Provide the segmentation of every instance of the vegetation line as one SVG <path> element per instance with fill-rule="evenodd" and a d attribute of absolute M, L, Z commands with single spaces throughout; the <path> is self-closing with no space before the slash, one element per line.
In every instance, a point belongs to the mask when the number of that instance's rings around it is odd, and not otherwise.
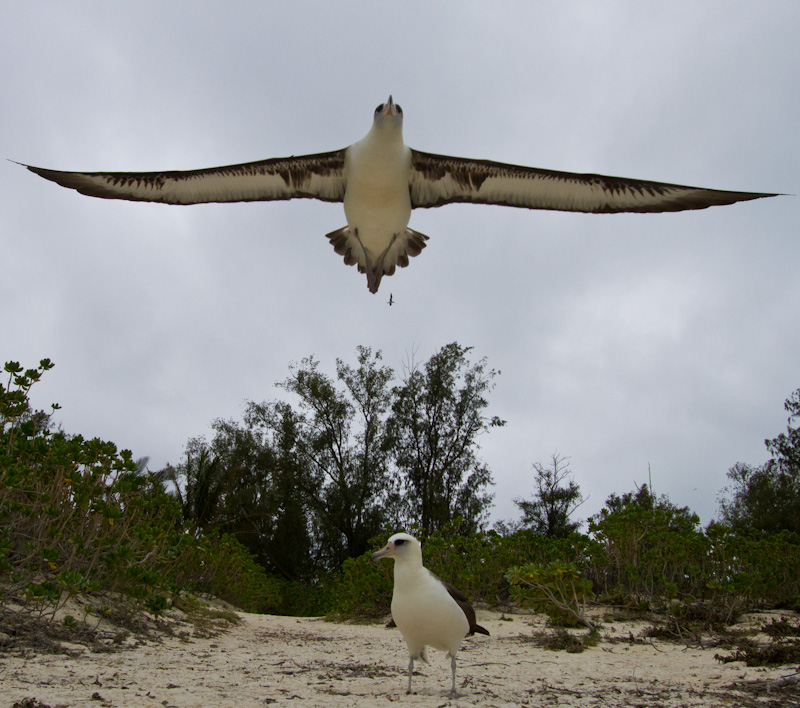
<path fill-rule="evenodd" d="M 599 600 L 658 611 L 673 619 L 676 633 L 686 632 L 698 607 L 708 608 L 701 622 L 728 622 L 740 611 L 755 608 L 800 608 L 800 434 L 794 425 L 800 415 L 800 388 L 786 401 L 789 429 L 766 443 L 771 459 L 761 466 L 738 464 L 729 472 L 730 486 L 723 491 L 719 520 L 701 529 L 696 513 L 654 495 L 647 485 L 610 497 L 582 534 L 572 515 L 583 500 L 564 456 L 555 454 L 549 465 L 534 464 L 533 499 L 515 499 L 523 518 L 486 529 L 493 477 L 479 455 L 478 439 L 505 421 L 486 412 L 496 372 L 484 360 L 471 361 L 471 349 L 452 342 L 421 365 L 410 365 L 398 381 L 377 352 L 359 346 L 354 366 L 337 359 L 335 378 L 323 374 L 313 356 L 293 365 L 280 387 L 293 401 L 248 402 L 243 421 L 215 420 L 213 440 L 190 439 L 183 462 L 155 472 L 113 443 L 56 430 L 48 413 L 30 408 L 29 391 L 53 365 L 46 359 L 32 370 L 7 361 L 5 383 L 0 382 L 0 590 L 4 606 L 14 603 L 33 615 L 51 619 L 70 597 L 115 593 L 153 615 L 165 610 L 183 593 L 211 593 L 249 612 L 377 617 L 387 614 L 391 593 L 389 570 L 371 565 L 368 555 L 400 527 L 424 538 L 426 564 L 478 602 L 502 606 L 515 603 L 547 612 L 554 624 L 592 626 L 585 613 L 587 603 Z M 85 612 L 103 615 L 100 600 Z"/>

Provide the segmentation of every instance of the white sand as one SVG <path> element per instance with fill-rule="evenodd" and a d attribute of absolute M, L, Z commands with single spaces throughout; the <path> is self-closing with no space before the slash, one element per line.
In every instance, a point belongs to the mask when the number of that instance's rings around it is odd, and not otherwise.
<path fill-rule="evenodd" d="M 50 706 L 177 706 L 183 708 L 247 708 L 251 706 L 384 706 L 395 703 L 407 706 L 609 706 L 655 707 L 768 705 L 767 698 L 745 694 L 730 686 L 736 682 L 787 676 L 795 667 L 772 669 L 750 668 L 739 662 L 720 664 L 713 654 L 729 652 L 717 649 L 696 649 L 657 640 L 637 643 L 617 641 L 639 633 L 647 623 L 609 623 L 602 628 L 603 642 L 580 654 L 546 651 L 525 640 L 543 627 L 541 616 L 513 615 L 513 621 L 503 621 L 498 613 L 479 611 L 479 620 L 493 635 L 467 638 L 458 657 L 459 698 L 448 699 L 449 661 L 442 652 L 432 651 L 430 666 L 417 661 L 413 695 L 405 695 L 407 654 L 399 631 L 379 625 L 344 625 L 318 619 L 242 614 L 242 623 L 213 638 L 167 636 L 113 653 L 96 653 L 75 644 L 75 656 L 11 652 L 0 656 L 0 708 L 30 697 Z"/>

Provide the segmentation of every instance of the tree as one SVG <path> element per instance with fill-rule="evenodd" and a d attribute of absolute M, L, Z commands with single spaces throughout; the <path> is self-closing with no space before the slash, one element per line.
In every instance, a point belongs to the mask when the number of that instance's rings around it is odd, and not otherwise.
<path fill-rule="evenodd" d="M 338 358 L 336 364 L 337 381 L 343 385 L 343 390 L 337 389 L 336 383 L 318 370 L 318 362 L 312 357 L 304 359 L 299 367 L 290 367 L 291 374 L 280 386 L 299 398 L 299 410 L 295 415 L 296 434 L 294 451 L 303 474 L 299 479 L 309 507 L 314 511 L 313 523 L 317 537 L 331 567 L 338 567 L 345 558 L 360 555 L 370 548 L 369 541 L 383 530 L 397 503 L 396 479 L 388 473 L 389 462 L 387 430 L 387 413 L 390 403 L 389 383 L 394 375 L 391 368 L 381 365 L 382 354 L 360 345 L 357 349 L 358 367 L 350 367 Z"/>
<path fill-rule="evenodd" d="M 339 567 L 346 558 L 359 556 L 371 547 L 370 540 L 389 528 L 421 522 L 431 532 L 458 518 L 465 519 L 464 532 L 476 529 L 485 517 L 492 496 L 485 490 L 492 481 L 488 467 L 477 459 L 477 436 L 504 421 L 484 417 L 485 397 L 497 372 L 487 370 L 485 359 L 474 365 L 467 360 L 468 349 L 452 343 L 432 357 L 423 369 L 412 368 L 402 385 L 391 388 L 395 373 L 368 347 L 357 347 L 357 363 L 350 365 L 337 358 L 334 376 L 326 375 L 313 355 L 290 367 L 289 377 L 277 384 L 289 397 L 288 401 L 247 402 L 243 421 L 215 420 L 213 440 L 199 438 L 189 442 L 185 464 L 163 470 L 161 478 L 172 481 L 185 515 L 198 529 L 227 531 L 248 548 L 268 570 L 291 580 L 304 579 Z"/>
<path fill-rule="evenodd" d="M 566 457 L 554 452 L 551 466 L 546 467 L 540 462 L 533 463 L 533 468 L 536 474 L 535 483 L 535 496 L 531 501 L 519 498 L 513 500 L 523 514 L 521 525 L 532 529 L 536 534 L 551 538 L 564 538 L 577 531 L 581 522 L 569 520 L 572 514 L 586 499 L 581 495 L 579 486 L 573 480 Z"/>
<path fill-rule="evenodd" d="M 171 482 L 185 519 L 191 523 L 197 534 L 214 530 L 232 535 L 250 551 L 264 568 L 289 580 L 298 580 L 313 574 L 314 569 L 306 505 L 295 484 L 296 471 L 291 458 L 285 455 L 278 436 L 262 429 L 246 416 L 245 422 L 218 419 L 212 424 L 215 434 L 210 443 L 201 437 L 190 439 L 186 448 L 186 461 L 175 467 L 168 466 L 157 475 Z"/>
<path fill-rule="evenodd" d="M 293 404 L 285 401 L 247 402 L 243 422 L 219 419 L 212 424 L 216 434 L 210 444 L 199 438 L 188 444 L 186 462 L 170 473 L 185 514 L 200 529 L 214 528 L 232 534 L 253 552 L 264 567 L 292 581 L 338 567 L 346 558 L 361 555 L 371 547 L 369 541 L 384 529 L 398 505 L 398 483 L 390 473 L 386 429 L 393 371 L 381 364 L 381 354 L 359 346 L 356 367 L 337 359 L 335 380 L 320 371 L 319 362 L 310 356 L 290 368 L 290 374 L 279 386 L 298 400 Z"/>
<path fill-rule="evenodd" d="M 736 530 L 754 529 L 766 534 L 774 534 L 786 529 L 800 534 L 800 479 L 785 466 L 772 459 L 759 466 L 737 463 L 726 473 L 731 484 L 724 488 L 720 500 L 720 511 L 721 521 Z"/>
<path fill-rule="evenodd" d="M 614 518 L 620 518 L 626 515 L 649 520 L 658 518 L 661 523 L 670 530 L 693 529 L 699 524 L 699 516 L 688 507 L 679 507 L 671 502 L 667 495 L 658 496 L 644 483 L 641 487 L 636 486 L 635 491 L 625 493 L 620 496 L 615 493 L 610 494 L 600 512 L 589 519 L 590 527 Z"/>
<path fill-rule="evenodd" d="M 223 491 L 223 481 L 219 473 L 219 461 L 213 454 L 204 438 L 193 438 L 188 441 L 186 448 L 186 461 L 176 466 L 169 465 L 155 473 L 158 478 L 172 483 L 172 490 L 181 507 L 184 519 L 193 523 L 198 530 L 216 526 L 219 502 Z"/>
<path fill-rule="evenodd" d="M 657 596 L 673 596 L 680 591 L 693 592 L 697 590 L 692 574 L 686 572 L 687 560 L 698 546 L 705 542 L 699 527 L 699 517 L 687 507 L 679 507 L 671 503 L 666 495 L 657 497 L 646 484 L 622 495 L 611 494 L 600 512 L 588 519 L 589 532 L 603 549 L 597 556 L 604 561 L 594 569 L 595 585 L 608 593 L 630 594 L 639 599 Z"/>
<path fill-rule="evenodd" d="M 752 528 L 767 534 L 774 534 L 786 529 L 800 534 L 800 428 L 791 425 L 800 415 L 800 388 L 785 401 L 785 408 L 789 413 L 787 433 L 783 433 L 771 440 L 765 440 L 765 445 L 773 457 L 760 467 L 737 462 L 727 473 L 731 485 L 722 490 L 720 501 L 720 514 L 722 522 L 738 530 Z"/>
<path fill-rule="evenodd" d="M 484 411 L 488 404 L 485 396 L 494 386 L 492 382 L 498 372 L 487 369 L 486 359 L 472 365 L 467 358 L 472 347 L 464 347 L 455 342 L 442 347 L 422 368 L 411 364 L 400 386 L 395 387 L 390 430 L 395 463 L 400 473 L 404 475 L 405 503 L 403 517 L 407 524 L 418 524 L 426 535 L 440 529 L 451 521 L 462 518 L 464 532 L 475 531 L 485 519 L 493 496 L 485 490 L 493 482 L 489 468 L 477 458 L 478 437 L 493 427 L 501 426 L 506 423 L 497 417 L 485 418 Z"/>
<path fill-rule="evenodd" d="M 243 423 L 249 437 L 238 439 L 253 441 L 260 452 L 252 458 L 253 471 L 241 477 L 236 496 L 231 499 L 240 507 L 253 509 L 244 519 L 239 535 L 243 543 L 252 539 L 249 545 L 256 544 L 261 548 L 259 555 L 264 566 L 290 580 L 306 579 L 315 575 L 324 565 L 319 546 L 314 540 L 313 513 L 309 499 L 313 491 L 307 480 L 307 474 L 297 453 L 299 416 L 287 402 L 258 403 L 248 402 Z M 251 537 L 242 533 L 249 526 Z"/>
<path fill-rule="evenodd" d="M 800 417 L 800 389 L 796 389 L 784 403 L 785 410 L 789 412 L 787 433 L 782 433 L 772 440 L 765 440 L 765 444 L 779 468 L 784 473 L 796 478 L 800 475 L 800 426 L 792 428 L 792 423 Z"/>
<path fill-rule="evenodd" d="M 606 518 L 615 513 L 621 513 L 630 508 L 634 508 L 651 511 L 656 507 L 658 500 L 656 496 L 650 489 L 646 483 L 641 486 L 635 485 L 635 491 L 625 493 L 621 495 L 612 492 L 607 499 L 604 507 L 594 518 Z"/>

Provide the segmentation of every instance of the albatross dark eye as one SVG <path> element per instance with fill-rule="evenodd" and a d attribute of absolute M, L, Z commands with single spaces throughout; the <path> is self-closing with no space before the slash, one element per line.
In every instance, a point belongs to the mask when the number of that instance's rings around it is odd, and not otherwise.
<path fill-rule="evenodd" d="M 375 112 L 378 113 L 382 111 L 384 107 L 384 105 L 382 102 L 375 110 Z"/>
<path fill-rule="evenodd" d="M 397 108 L 398 113 L 402 115 L 403 112 L 401 107 L 399 104 L 395 104 L 396 110 Z"/>
<path fill-rule="evenodd" d="M 407 541 L 404 539 L 397 539 L 394 543 L 395 546 L 403 545 Z"/>

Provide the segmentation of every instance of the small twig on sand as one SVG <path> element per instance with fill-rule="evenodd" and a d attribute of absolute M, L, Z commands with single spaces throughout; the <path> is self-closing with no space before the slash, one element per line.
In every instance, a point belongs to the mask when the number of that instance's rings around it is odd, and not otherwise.
<path fill-rule="evenodd" d="M 508 663 L 500 662 L 482 662 L 478 663 L 472 663 L 465 666 L 471 666 L 473 667 L 480 666 L 499 665 L 508 667 L 509 665 Z M 539 661 L 535 663 L 540 663 Z"/>
<path fill-rule="evenodd" d="M 554 691 L 558 692 L 571 694 L 579 696 L 582 695 L 580 691 L 554 686 L 548 684 L 543 680 L 541 679 L 542 689 L 548 691 Z"/>

